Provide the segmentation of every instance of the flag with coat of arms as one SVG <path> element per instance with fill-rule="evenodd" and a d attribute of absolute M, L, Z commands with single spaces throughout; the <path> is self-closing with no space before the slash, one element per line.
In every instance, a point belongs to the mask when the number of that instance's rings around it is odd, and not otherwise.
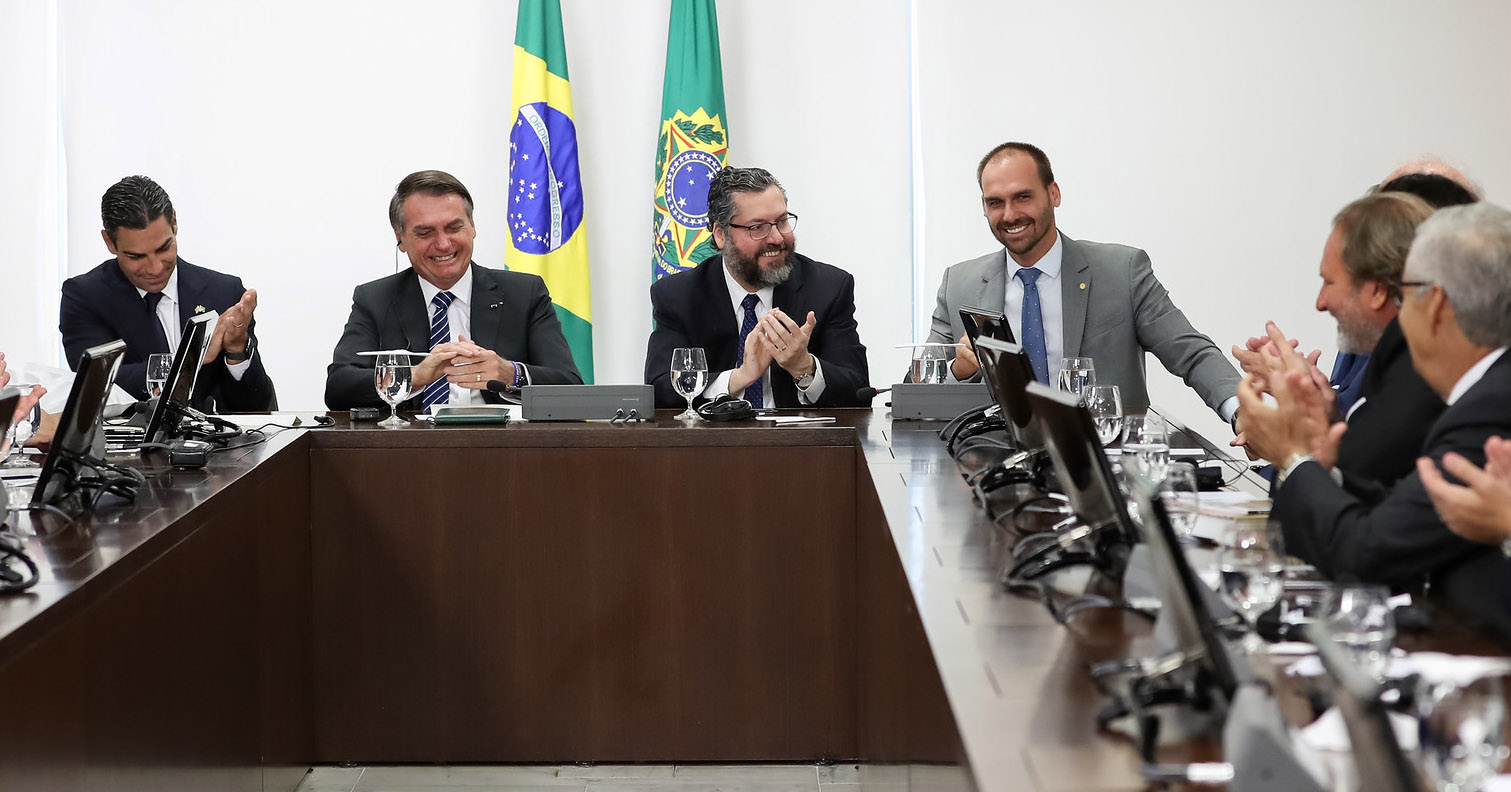
<path fill-rule="evenodd" d="M 505 254 L 508 269 L 541 275 L 550 291 L 562 329 L 585 383 L 594 382 L 588 252 L 576 135 L 559 0 L 519 0 L 513 66 L 508 219 L 511 244 Z"/>

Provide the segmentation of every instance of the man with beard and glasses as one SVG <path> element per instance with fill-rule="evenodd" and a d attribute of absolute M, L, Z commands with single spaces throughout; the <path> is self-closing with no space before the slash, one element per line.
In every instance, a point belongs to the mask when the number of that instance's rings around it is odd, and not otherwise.
<path fill-rule="evenodd" d="M 834 407 L 863 406 L 856 392 L 869 382 L 866 348 L 861 344 L 854 315 L 854 279 L 849 273 L 794 252 L 796 216 L 789 212 L 785 190 L 769 172 L 760 168 L 724 168 L 713 177 L 709 187 L 708 220 L 718 254 L 690 270 L 665 277 L 650 288 L 655 329 L 649 338 L 644 380 L 655 387 L 657 407 L 682 407 L 686 401 L 674 391 L 669 375 L 672 351 L 684 347 L 703 347 L 712 380 L 701 396 L 710 400 L 724 394 L 746 398 L 754 407 Z"/>
<path fill-rule="evenodd" d="M 1119 386 L 1126 413 L 1142 413 L 1149 403 L 1144 370 L 1145 351 L 1154 353 L 1166 368 L 1196 390 L 1205 402 L 1229 421 L 1236 410 L 1239 375 L 1209 338 L 1194 329 L 1155 276 L 1147 253 L 1128 246 L 1072 240 L 1056 228 L 1054 211 L 1062 198 L 1046 154 L 1034 145 L 1010 141 L 989 151 L 977 168 L 984 217 L 1002 249 L 948 268 L 939 288 L 929 341 L 967 343 L 958 309 L 965 304 L 1004 312 L 1015 335 L 1031 359 L 1037 380 L 1051 382 L 1064 357 L 1092 357 L 1098 384 Z M 958 347 L 949 373 L 952 380 L 975 378 L 979 364 L 968 346 Z"/>

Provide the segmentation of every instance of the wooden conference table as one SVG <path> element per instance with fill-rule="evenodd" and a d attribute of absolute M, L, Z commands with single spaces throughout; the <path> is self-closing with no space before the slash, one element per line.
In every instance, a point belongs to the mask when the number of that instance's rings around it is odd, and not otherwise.
<path fill-rule="evenodd" d="M 879 409 L 836 411 L 833 425 L 805 427 L 678 423 L 668 411 L 637 425 L 522 423 L 490 428 L 351 425 L 277 432 L 263 444 L 216 453 L 205 470 L 176 471 L 154 456 L 140 462 L 150 479 L 133 504 L 106 505 L 78 521 L 34 511 L 16 518 L 44 575 L 34 591 L 0 600 L 0 789 L 293 789 L 311 763 L 736 762 L 838 760 L 959 764 L 979 790 L 1141 788 L 1132 744 L 1094 728 L 1100 701 L 1084 669 L 1087 663 L 1122 656 L 1148 638 L 1148 624 L 1131 615 L 1087 614 L 1073 631 L 1057 625 L 1039 602 L 1004 594 L 995 579 L 1004 537 L 977 508 L 931 424 L 893 422 Z"/>

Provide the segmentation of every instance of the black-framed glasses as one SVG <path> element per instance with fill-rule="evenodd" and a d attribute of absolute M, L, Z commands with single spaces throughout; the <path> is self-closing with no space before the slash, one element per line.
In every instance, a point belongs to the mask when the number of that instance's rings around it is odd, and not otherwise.
<path fill-rule="evenodd" d="M 1404 280 L 1399 284 L 1403 288 L 1423 288 L 1438 285 L 1433 281 L 1408 280 Z"/>
<path fill-rule="evenodd" d="M 774 222 L 763 222 L 746 225 L 728 223 L 731 227 L 743 229 L 747 232 L 752 240 L 760 240 L 765 238 L 774 226 L 780 234 L 791 234 L 795 228 L 798 216 L 792 213 L 788 213 Z"/>

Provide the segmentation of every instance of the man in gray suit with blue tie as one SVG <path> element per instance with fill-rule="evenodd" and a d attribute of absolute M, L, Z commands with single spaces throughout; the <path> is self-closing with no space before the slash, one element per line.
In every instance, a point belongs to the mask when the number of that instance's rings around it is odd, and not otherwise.
<path fill-rule="evenodd" d="M 1149 257 L 1143 250 L 1121 245 L 1072 240 L 1058 232 L 1053 211 L 1062 199 L 1045 152 L 1028 143 L 1008 142 L 989 151 L 977 168 L 984 214 L 994 235 L 1005 248 L 948 268 L 940 285 L 929 341 L 966 343 L 958 309 L 966 305 L 1002 311 L 1031 360 L 1038 380 L 1049 384 L 1064 357 L 1093 357 L 1098 384 L 1118 384 L 1126 413 L 1144 412 L 1148 405 L 1143 353 L 1151 352 L 1227 421 L 1234 419 L 1240 375 L 1211 340 L 1194 329 L 1153 273 Z M 977 375 L 978 364 L 968 345 L 958 349 L 950 370 L 952 379 L 967 380 Z"/>

